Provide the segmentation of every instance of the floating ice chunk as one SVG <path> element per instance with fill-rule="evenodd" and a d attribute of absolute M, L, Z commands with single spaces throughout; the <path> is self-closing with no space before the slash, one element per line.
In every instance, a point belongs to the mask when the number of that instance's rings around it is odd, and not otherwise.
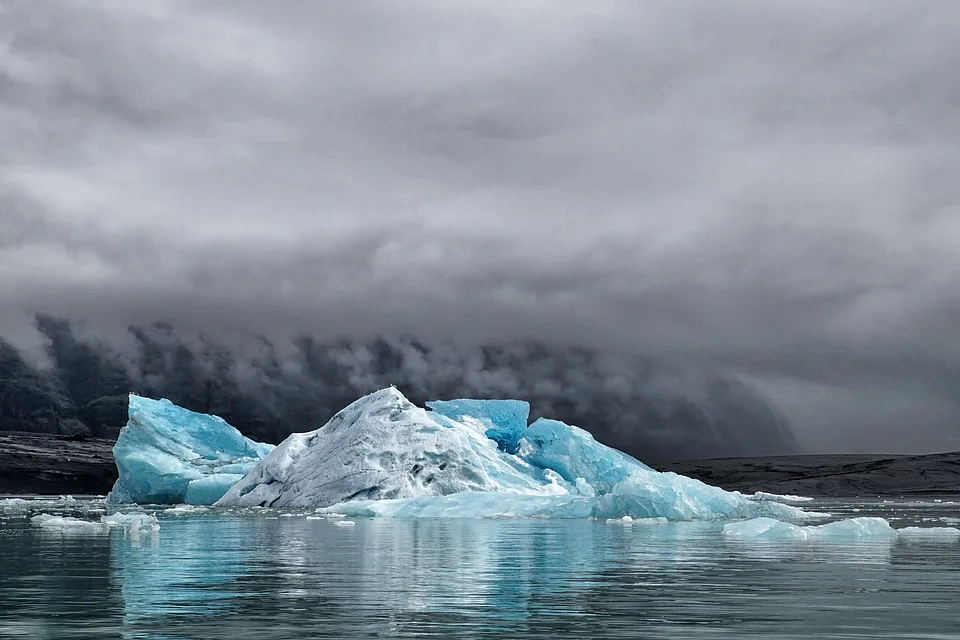
<path fill-rule="evenodd" d="M 888 541 L 897 540 L 898 534 L 885 519 L 876 517 L 860 517 L 814 526 L 802 526 L 769 518 L 760 518 L 739 522 L 730 523 L 724 526 L 722 532 L 725 537 L 734 538 L 777 540 L 817 540 Z"/>
<path fill-rule="evenodd" d="M 900 537 L 906 541 L 943 542 L 954 543 L 960 541 L 960 529 L 952 527 L 908 527 L 896 530 Z"/>
<path fill-rule="evenodd" d="M 469 423 L 474 420 L 479 422 L 486 437 L 495 440 L 501 449 L 510 453 L 515 453 L 520 439 L 525 431 L 529 419 L 530 407 L 528 402 L 516 400 L 491 400 L 458 399 L 454 400 L 426 402 L 426 406 L 435 412 L 460 422 Z"/>
<path fill-rule="evenodd" d="M 519 446 L 518 455 L 533 466 L 555 471 L 569 483 L 576 483 L 580 477 L 598 493 L 606 493 L 619 483 L 638 471 L 652 471 L 649 467 L 625 453 L 597 442 L 589 432 L 559 421 L 541 418 L 528 427 Z"/>
<path fill-rule="evenodd" d="M 152 515 L 140 513 L 116 513 L 111 515 L 101 517 L 101 522 L 104 526 L 111 527 L 122 527 L 127 535 L 134 538 L 138 537 L 142 533 L 156 534 L 159 530 L 160 526 L 158 519 Z"/>
<path fill-rule="evenodd" d="M 621 524 L 629 526 L 640 525 L 659 525 L 668 524 L 669 520 L 663 517 L 651 518 L 633 518 L 629 516 L 624 516 L 621 518 L 608 518 L 605 522 L 609 524 Z"/>
<path fill-rule="evenodd" d="M 396 388 L 388 388 L 363 397 L 338 413 L 324 426 L 316 431 L 291 435 L 218 501 L 219 506 L 318 507 L 351 500 L 379 500 L 444 495 L 463 492 L 497 491 L 536 494 L 556 493 L 557 486 L 543 477 L 543 472 L 520 459 L 500 451 L 495 442 L 473 428 L 435 412 L 429 412 L 412 404 Z"/>
<path fill-rule="evenodd" d="M 177 406 L 166 400 L 158 401 L 131 395 L 129 402 L 129 421 L 120 433 L 114 451 L 120 477 L 107 499 L 110 503 L 195 504 L 212 504 L 253 468 L 256 463 L 273 449 L 272 445 L 252 441 L 217 416 L 195 413 Z"/>
<path fill-rule="evenodd" d="M 208 507 L 203 506 L 183 505 L 179 505 L 165 510 L 163 513 L 167 515 L 181 515 L 197 513 L 208 511 Z"/>
<path fill-rule="evenodd" d="M 82 533 L 105 533 L 108 529 L 107 525 L 101 523 L 88 521 L 72 517 L 58 516 L 44 513 L 33 517 L 30 520 L 33 525 L 47 529 L 55 529 L 63 531 Z"/>
<path fill-rule="evenodd" d="M 769 501 L 787 503 L 785 504 L 808 502 L 813 500 L 813 498 L 804 496 L 785 494 L 777 494 L 760 491 L 756 491 L 755 493 L 747 496 L 750 499 L 756 501 Z"/>

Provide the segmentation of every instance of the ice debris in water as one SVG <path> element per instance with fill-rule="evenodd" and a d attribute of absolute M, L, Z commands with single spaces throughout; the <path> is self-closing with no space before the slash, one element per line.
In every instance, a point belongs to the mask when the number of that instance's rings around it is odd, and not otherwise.
<path fill-rule="evenodd" d="M 101 517 L 99 522 L 89 521 L 73 517 L 53 515 L 44 513 L 30 518 L 31 523 L 39 527 L 64 531 L 90 533 L 105 533 L 113 527 L 122 527 L 130 537 L 138 537 L 142 533 L 158 533 L 160 526 L 159 521 L 155 516 L 139 513 L 118 513 Z"/>
<path fill-rule="evenodd" d="M 614 518 L 725 519 L 767 516 L 786 518 L 804 518 L 802 510 L 772 501 L 759 502 L 673 473 L 659 473 L 626 454 L 596 442 L 588 432 L 561 422 L 540 419 L 525 430 L 514 455 L 510 454 L 474 424 L 449 417 L 437 411 L 429 412 L 412 404 L 395 388 L 375 392 L 349 405 L 319 430 L 290 436 L 219 500 L 218 506 L 325 507 L 322 512 L 351 516 L 422 517 L 489 517 Z M 476 415 L 488 410 L 482 404 L 469 407 Z M 463 407 L 449 411 L 452 416 L 464 411 Z"/>
<path fill-rule="evenodd" d="M 898 534 L 885 519 L 877 517 L 859 517 L 813 526 L 803 526 L 768 518 L 759 518 L 726 524 L 722 531 L 724 537 L 775 540 L 841 540 L 872 541 L 897 540 Z"/>
<path fill-rule="evenodd" d="M 527 427 L 530 410 L 529 402 L 515 400 L 491 400 L 458 399 L 454 400 L 426 402 L 426 406 L 438 414 L 469 425 L 475 421 L 481 427 L 485 436 L 495 441 L 501 449 L 509 453 L 516 453 L 518 444 Z"/>
<path fill-rule="evenodd" d="M 780 502 L 788 504 L 795 503 L 799 503 L 813 501 L 813 498 L 804 496 L 785 494 L 777 494 L 760 491 L 756 491 L 755 493 L 747 496 L 749 499 L 757 501 L 769 501 Z"/>
<path fill-rule="evenodd" d="M 111 527 L 123 527 L 127 535 L 133 538 L 137 538 L 142 533 L 148 533 L 155 534 L 160 530 L 160 525 L 156 516 L 140 513 L 117 513 L 110 515 L 101 517 L 101 522 L 105 525 Z"/>
<path fill-rule="evenodd" d="M 666 518 L 661 517 L 653 518 L 633 518 L 630 516 L 624 516 L 621 518 L 608 518 L 606 521 L 607 524 L 619 524 L 627 526 L 640 525 L 659 525 L 666 524 L 670 521 Z"/>
<path fill-rule="evenodd" d="M 122 428 L 113 451 L 120 477 L 106 500 L 112 503 L 190 504 L 207 505 L 214 503 L 233 485 L 247 474 L 259 460 L 273 450 L 273 445 L 257 443 L 247 438 L 220 417 L 188 411 L 166 400 L 153 400 L 131 394 L 129 401 L 129 417 L 127 425 Z"/>
<path fill-rule="evenodd" d="M 30 520 L 33 525 L 47 529 L 55 529 L 66 531 L 93 533 L 98 533 L 106 531 L 107 527 L 101 522 L 95 522 L 83 520 L 73 517 L 59 516 L 42 513 L 31 518 Z"/>

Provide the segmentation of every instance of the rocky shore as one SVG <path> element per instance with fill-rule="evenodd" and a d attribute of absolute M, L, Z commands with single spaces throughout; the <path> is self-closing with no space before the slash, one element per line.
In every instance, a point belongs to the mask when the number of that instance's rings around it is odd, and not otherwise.
<path fill-rule="evenodd" d="M 652 465 L 660 471 L 674 471 L 729 490 L 755 491 L 825 497 L 934 495 L 939 494 L 960 494 L 960 452 L 924 455 L 801 455 L 770 457 L 716 459 L 661 463 Z M 0 432 L 0 494 L 107 494 L 118 476 L 112 453 L 113 441 L 108 439 L 18 432 Z"/>
<path fill-rule="evenodd" d="M 825 497 L 843 497 L 896 496 L 946 494 L 960 494 L 960 452 L 922 455 L 801 455 L 770 457 L 718 459 L 663 463 L 654 466 L 659 470 L 677 472 L 729 490 L 751 492 L 760 490 L 772 493 Z"/>
<path fill-rule="evenodd" d="M 0 494 L 107 494 L 117 477 L 112 449 L 115 441 L 109 439 L 17 432 L 0 432 Z"/>

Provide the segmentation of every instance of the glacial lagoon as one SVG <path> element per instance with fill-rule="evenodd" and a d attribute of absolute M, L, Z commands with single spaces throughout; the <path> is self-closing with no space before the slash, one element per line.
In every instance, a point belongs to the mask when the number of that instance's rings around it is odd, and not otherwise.
<path fill-rule="evenodd" d="M 95 522 L 112 510 L 102 499 L 0 500 L 0 638 L 248 639 L 313 638 L 872 638 L 959 638 L 960 630 L 960 541 L 922 535 L 883 541 L 738 539 L 722 535 L 723 522 L 624 523 L 582 519 L 350 518 L 329 517 L 310 509 L 125 507 L 120 510 L 157 516 L 159 529 L 42 527 L 30 518 L 43 513 Z M 805 510 L 830 513 L 829 520 L 882 516 L 898 531 L 913 526 L 929 529 L 960 526 L 960 496 L 888 500 L 818 500 L 804 505 Z"/>

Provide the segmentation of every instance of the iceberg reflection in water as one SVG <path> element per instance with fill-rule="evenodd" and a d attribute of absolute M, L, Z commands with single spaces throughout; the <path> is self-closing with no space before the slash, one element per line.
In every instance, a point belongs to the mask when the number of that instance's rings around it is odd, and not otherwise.
<path fill-rule="evenodd" d="M 699 630 L 695 637 L 846 637 L 833 631 L 853 626 L 922 629 L 960 623 L 958 612 L 940 610 L 936 622 L 930 611 L 960 596 L 953 574 L 918 567 L 917 545 L 899 545 L 891 541 L 818 544 L 724 539 L 719 523 L 697 522 L 624 524 L 582 520 L 359 519 L 354 527 L 335 526 L 339 520 L 296 511 L 242 510 L 162 517 L 161 544 L 136 546 L 119 536 L 112 538 L 111 563 L 123 602 L 124 635 L 133 638 L 256 638 L 441 637 L 634 637 L 645 630 L 666 637 L 688 638 L 691 627 Z M 956 565 L 960 550 L 935 545 L 925 549 L 931 559 L 948 554 Z M 871 609 L 871 620 L 851 620 L 849 608 Z M 903 599 L 915 601 L 910 609 L 899 606 Z"/>

